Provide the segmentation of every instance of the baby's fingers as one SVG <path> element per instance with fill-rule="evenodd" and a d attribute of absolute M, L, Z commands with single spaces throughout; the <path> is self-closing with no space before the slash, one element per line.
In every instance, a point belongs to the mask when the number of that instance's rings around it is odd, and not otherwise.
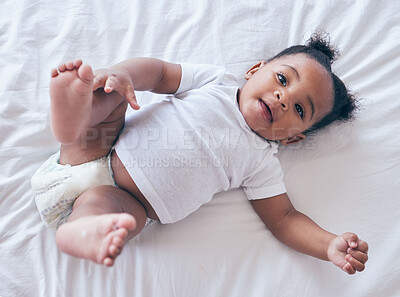
<path fill-rule="evenodd" d="M 136 95 L 135 95 L 133 86 L 130 83 L 125 89 L 123 95 L 126 99 L 130 105 L 133 109 L 138 110 L 140 107 L 138 103 L 137 102 Z"/>
<path fill-rule="evenodd" d="M 361 251 L 350 249 L 346 252 L 348 252 L 348 254 L 357 260 L 361 263 L 365 264 L 368 260 L 368 255 L 365 253 Z"/>
<path fill-rule="evenodd" d="M 349 274 L 355 274 L 356 271 L 355 270 L 349 262 L 345 262 L 347 263 L 342 267 L 342 270 Z"/>
<path fill-rule="evenodd" d="M 354 258 L 364 264 L 368 261 L 368 255 L 366 251 L 360 249 L 360 245 L 358 249 L 353 249 L 349 248 L 347 251 L 347 254 L 351 255 Z"/>
<path fill-rule="evenodd" d="M 369 247 L 367 243 L 368 242 L 362 241 L 364 240 L 359 240 L 359 241 L 358 245 L 357 250 L 367 253 L 369 249 Z"/>
<path fill-rule="evenodd" d="M 359 240 L 357 235 L 353 233 L 347 232 L 342 235 L 344 240 L 348 243 L 348 246 L 352 248 L 356 248 L 358 246 L 358 242 Z"/>
<path fill-rule="evenodd" d="M 345 258 L 348 263 L 345 264 L 345 266 L 349 266 L 347 265 L 350 264 L 352 268 L 352 269 L 345 270 L 351 274 L 355 273 L 355 271 L 360 271 L 360 272 L 364 270 L 365 268 L 365 264 L 360 262 L 349 254 L 347 254 Z M 352 271 L 354 270 L 354 272 L 352 273 L 349 272 L 353 272 Z"/>
<path fill-rule="evenodd" d="M 102 74 L 96 73 L 96 70 L 94 73 L 93 90 L 94 91 L 98 89 L 99 88 L 104 87 L 106 81 L 108 77 L 106 75 Z"/>
<path fill-rule="evenodd" d="M 110 93 L 111 92 L 115 89 L 116 85 L 116 83 L 113 78 L 114 77 L 108 77 L 106 81 L 104 86 L 104 90 L 106 93 Z"/>

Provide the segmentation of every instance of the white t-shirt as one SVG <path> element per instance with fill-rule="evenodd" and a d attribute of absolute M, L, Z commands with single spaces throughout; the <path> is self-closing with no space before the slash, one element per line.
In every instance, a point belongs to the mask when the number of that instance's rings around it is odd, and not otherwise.
<path fill-rule="evenodd" d="M 279 161 L 274 155 L 277 151 L 277 143 L 266 141 L 251 131 L 239 110 L 237 99 L 238 85 L 235 77 L 227 73 L 224 68 L 208 65 L 200 65 L 182 64 L 182 76 L 179 88 L 175 95 L 168 95 L 159 102 L 148 104 L 128 117 L 123 130 L 115 146 L 116 152 L 139 189 L 154 209 L 162 223 L 172 223 L 184 218 L 204 204 L 210 201 L 215 193 L 242 186 L 249 200 L 272 197 L 286 192 L 283 182 L 283 174 Z"/>

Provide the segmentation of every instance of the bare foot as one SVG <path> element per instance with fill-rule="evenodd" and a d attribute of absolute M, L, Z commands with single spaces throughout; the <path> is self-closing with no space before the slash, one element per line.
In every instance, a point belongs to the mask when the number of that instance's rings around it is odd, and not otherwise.
<path fill-rule="evenodd" d="M 56 234 L 56 242 L 59 249 L 63 252 L 72 256 L 86 259 L 108 266 L 112 266 L 117 256 L 120 254 L 125 243 L 128 232 L 134 230 L 136 226 L 136 221 L 133 216 L 125 213 L 109 214 L 83 217 L 61 225 Z"/>
<path fill-rule="evenodd" d="M 74 62 L 68 62 L 59 65 L 58 69 L 52 69 L 51 74 L 50 88 L 51 106 L 51 119 L 53 134 L 58 141 L 63 144 L 68 144 L 74 142 L 79 136 L 82 129 L 88 123 L 92 104 L 93 94 L 92 88 L 93 86 L 93 75 L 92 68 L 88 65 L 82 65 L 82 60 L 77 60 Z"/>

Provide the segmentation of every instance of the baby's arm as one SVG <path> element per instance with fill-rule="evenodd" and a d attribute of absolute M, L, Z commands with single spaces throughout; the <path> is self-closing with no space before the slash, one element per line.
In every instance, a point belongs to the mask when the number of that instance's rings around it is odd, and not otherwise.
<path fill-rule="evenodd" d="M 274 236 L 287 245 L 298 251 L 318 258 L 324 260 L 328 260 L 349 274 L 353 274 L 357 271 L 363 271 L 367 260 L 368 247 L 367 243 L 359 239 L 355 233 L 348 233 L 338 236 L 326 231 L 313 222 L 310 218 L 299 212 L 292 206 L 287 193 L 270 198 L 250 201 L 256 212 Z"/>
<path fill-rule="evenodd" d="M 167 62 L 151 58 L 131 58 L 115 65 L 108 69 L 99 69 L 94 72 L 95 76 L 93 90 L 103 87 L 105 92 L 109 93 L 115 91 L 124 96 L 133 109 L 140 109 L 133 91 L 149 91 L 166 94 L 175 93 L 179 87 L 182 71 L 180 65 Z"/>

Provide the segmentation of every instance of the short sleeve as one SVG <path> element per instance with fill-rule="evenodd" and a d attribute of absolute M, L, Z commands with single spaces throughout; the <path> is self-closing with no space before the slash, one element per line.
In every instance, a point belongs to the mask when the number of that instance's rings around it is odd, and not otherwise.
<path fill-rule="evenodd" d="M 193 64 L 181 63 L 182 74 L 180 84 L 178 89 L 175 94 L 180 94 L 192 89 L 198 89 L 206 85 L 215 84 L 221 84 L 225 80 L 227 75 L 225 67 L 211 65 L 207 64 Z"/>
<path fill-rule="evenodd" d="M 245 179 L 242 186 L 246 195 L 249 200 L 254 200 L 268 198 L 276 196 L 287 192 L 283 181 L 283 172 L 280 163 L 278 159 L 274 154 L 277 152 L 277 148 L 271 148 L 267 153 L 258 168 L 252 172 L 250 176 Z"/>

